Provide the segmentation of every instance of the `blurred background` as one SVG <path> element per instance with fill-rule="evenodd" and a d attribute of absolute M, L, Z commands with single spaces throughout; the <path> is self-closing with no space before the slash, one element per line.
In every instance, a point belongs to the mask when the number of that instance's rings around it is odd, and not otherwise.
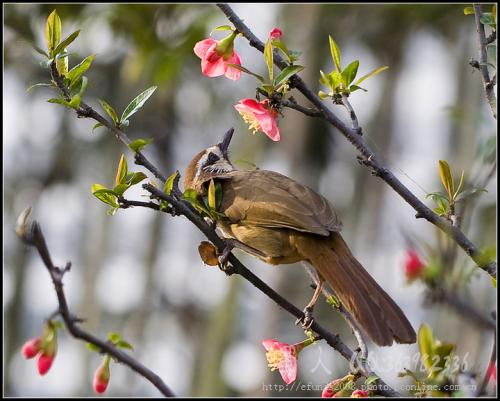
<path fill-rule="evenodd" d="M 155 138 L 144 152 L 166 175 L 185 168 L 197 151 L 217 142 L 231 125 L 237 130 L 232 145 L 232 159 L 241 169 L 253 165 L 283 173 L 319 191 L 331 201 L 344 223 L 343 235 L 358 259 L 405 312 L 416 330 L 424 322 L 431 326 L 437 338 L 457 344 L 457 353 L 469 372 L 483 377 L 492 347 L 492 333 L 448 305 L 429 301 L 428 286 L 421 279 L 407 284 L 404 267 L 406 250 L 417 249 L 423 260 L 446 260 L 453 265 L 437 264 L 441 270 L 454 272 L 454 279 L 442 278 L 448 289 L 486 316 L 496 308 L 496 293 L 487 274 L 477 270 L 459 249 L 451 260 L 441 258 L 443 246 L 450 246 L 429 222 L 415 219 L 415 211 L 386 185 L 357 163 L 355 149 L 331 126 L 288 109 L 279 121 L 282 141 L 274 143 L 262 134 L 252 135 L 233 106 L 242 98 L 255 96 L 256 80 L 247 74 L 238 81 L 203 76 L 192 46 L 227 21 L 215 5 L 57 4 L 4 4 L 3 156 L 4 178 L 4 258 L 3 281 L 4 342 L 4 396 L 91 396 L 92 375 L 102 359 L 64 331 L 60 332 L 58 354 L 50 373 L 40 378 L 34 362 L 24 360 L 19 349 L 25 341 L 41 334 L 44 320 L 58 307 L 50 278 L 35 250 L 26 248 L 14 234 L 15 219 L 26 206 L 32 205 L 56 264 L 74 263 L 71 272 L 63 278 L 72 312 L 87 319 L 82 327 L 104 338 L 109 331 L 119 332 L 135 346 L 133 356 L 156 372 L 177 394 L 187 396 L 318 396 L 322 390 L 280 391 L 270 385 L 283 383 L 278 373 L 269 371 L 261 341 L 270 338 L 292 343 L 303 340 L 303 333 L 291 317 L 240 277 L 227 277 L 216 268 L 204 266 L 196 249 L 203 236 L 186 220 L 135 208 L 107 216 L 107 207 L 91 195 L 91 184 L 112 185 L 120 153 L 125 154 L 133 171 L 133 154 L 102 128 L 92 132 L 93 121 L 78 119 L 70 110 L 46 102 L 55 94 L 47 87 L 26 92 L 30 85 L 51 80 L 32 44 L 45 48 L 44 29 L 47 16 L 56 7 L 63 23 L 63 37 L 80 28 L 81 34 L 71 47 L 70 68 L 89 54 L 95 54 L 85 101 L 100 110 L 97 99 L 104 99 L 120 113 L 133 97 L 154 84 L 159 87 L 141 111 L 132 117 L 127 132 L 131 138 Z M 474 16 L 464 16 L 463 5 L 434 5 L 234 4 L 234 10 L 262 41 L 274 26 L 282 27 L 288 48 L 304 52 L 299 63 L 307 67 L 300 75 L 316 91 L 320 89 L 319 70 L 333 70 L 327 38 L 330 33 L 340 46 L 344 65 L 359 58 L 361 75 L 385 64 L 391 68 L 366 82 L 367 93 L 356 91 L 350 98 L 369 145 L 421 200 L 429 192 L 441 190 L 437 160 L 448 160 L 457 178 L 464 169 L 466 188 L 485 186 L 488 191 L 470 199 L 464 218 L 464 230 L 481 249 L 496 244 L 496 126 L 485 100 L 480 74 L 468 65 L 469 58 L 477 56 Z M 309 278 L 301 265 L 271 267 L 236 250 L 242 261 L 272 287 L 302 309 L 312 294 Z M 347 373 L 348 364 L 340 355 L 321 342 L 300 353 L 298 382 L 320 386 Z M 370 357 L 377 372 L 396 389 L 411 381 L 396 376 L 405 367 L 411 368 L 417 345 L 397 345 L 381 348 L 370 343 Z M 159 396 L 156 388 L 124 366 L 113 364 L 108 396 Z M 345 321 L 324 302 L 316 312 L 317 320 L 339 334 L 352 348 L 357 345 Z M 265 65 L 262 55 L 240 37 L 234 42 L 245 67 L 264 75 Z M 126 192 L 129 199 L 144 200 L 141 188 Z M 347 121 L 341 105 L 331 107 Z M 299 93 L 292 93 L 299 103 L 309 106 Z M 217 31 L 213 36 L 219 40 L 227 34 Z"/>

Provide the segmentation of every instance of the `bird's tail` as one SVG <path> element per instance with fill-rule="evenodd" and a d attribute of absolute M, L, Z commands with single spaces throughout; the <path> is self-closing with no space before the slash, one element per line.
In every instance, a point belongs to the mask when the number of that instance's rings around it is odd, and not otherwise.
<path fill-rule="evenodd" d="M 403 312 L 389 296 L 375 281 L 355 258 L 339 233 L 332 233 L 329 238 L 314 238 L 310 236 L 301 237 L 297 242 L 297 247 L 300 253 L 305 256 L 316 269 L 318 273 L 333 289 L 341 302 L 356 320 L 364 332 L 377 344 L 383 346 L 392 345 L 394 340 L 399 343 L 414 343 L 416 339 L 416 334 Z"/>

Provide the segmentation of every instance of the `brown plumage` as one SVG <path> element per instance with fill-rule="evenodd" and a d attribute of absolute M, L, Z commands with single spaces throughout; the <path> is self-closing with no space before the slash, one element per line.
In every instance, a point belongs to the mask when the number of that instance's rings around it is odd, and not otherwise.
<path fill-rule="evenodd" d="M 233 132 L 228 132 L 223 142 L 196 155 L 185 172 L 185 188 L 195 188 L 200 195 L 204 194 L 206 184 L 212 177 L 222 184 L 222 199 L 220 210 L 225 216 L 217 221 L 217 226 L 225 237 L 234 239 L 255 250 L 253 254 L 268 263 L 276 265 L 305 261 L 311 264 L 317 270 L 319 277 L 330 285 L 342 303 L 351 313 L 365 333 L 378 345 L 390 345 L 395 341 L 401 343 L 415 343 L 416 337 L 415 332 L 401 310 L 354 257 L 339 233 L 342 225 L 335 212 L 326 199 L 309 188 L 279 173 L 264 170 L 236 171 L 227 158 L 227 148 Z"/>

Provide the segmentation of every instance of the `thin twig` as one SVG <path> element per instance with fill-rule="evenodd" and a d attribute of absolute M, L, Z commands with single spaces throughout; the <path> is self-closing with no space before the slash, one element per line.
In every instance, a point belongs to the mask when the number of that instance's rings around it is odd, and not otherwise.
<path fill-rule="evenodd" d="M 398 179 L 389 169 L 385 167 L 363 139 L 356 131 L 350 128 L 333 113 L 324 103 L 304 82 L 299 76 L 295 75 L 290 78 L 290 86 L 298 89 L 314 106 L 318 110 L 322 112 L 324 119 L 339 130 L 344 136 L 358 151 L 363 164 L 372 168 L 374 174 L 378 176 L 384 181 L 410 205 L 417 211 L 416 216 L 425 219 L 439 228 L 453 239 L 474 261 L 482 270 L 496 278 L 496 261 L 485 261 L 482 253 L 465 235 L 458 227 L 453 227 L 449 221 L 440 217 L 429 208 L 406 187 Z M 249 42 L 251 46 L 263 52 L 264 45 L 235 13 L 229 5 L 224 3 L 216 4 L 235 27 Z M 281 69 L 287 68 L 287 63 L 278 55 L 274 55 L 274 63 Z"/>
<path fill-rule="evenodd" d="M 481 4 L 474 4 L 474 10 L 476 27 L 478 36 L 479 56 L 479 69 L 481 73 L 486 97 L 494 118 L 496 119 L 496 97 L 494 91 L 494 85 L 490 79 L 487 62 L 487 52 L 488 40 L 486 37 L 484 25 L 481 21 L 482 13 L 482 8 Z"/>
<path fill-rule="evenodd" d="M 344 93 L 342 96 L 342 103 L 346 108 L 349 114 L 352 124 L 352 129 L 358 132 L 359 135 L 362 135 L 362 131 L 359 125 L 358 119 L 356 114 L 352 106 L 349 101 L 347 96 Z"/>
<path fill-rule="evenodd" d="M 172 391 L 163 381 L 158 375 L 126 353 L 117 348 L 110 342 L 102 340 L 87 332 L 81 329 L 78 324 L 82 320 L 75 317 L 71 314 L 65 294 L 62 280 L 65 273 L 68 271 L 71 264 L 69 263 L 62 269 L 53 264 L 46 242 L 39 223 L 34 220 L 29 228 L 24 220 L 23 227 L 18 227 L 17 230 L 24 242 L 36 248 L 51 277 L 57 296 L 59 306 L 58 311 L 68 331 L 73 337 L 95 345 L 100 348 L 103 353 L 107 353 L 118 361 L 126 365 L 149 381 L 166 397 L 176 397 Z"/>

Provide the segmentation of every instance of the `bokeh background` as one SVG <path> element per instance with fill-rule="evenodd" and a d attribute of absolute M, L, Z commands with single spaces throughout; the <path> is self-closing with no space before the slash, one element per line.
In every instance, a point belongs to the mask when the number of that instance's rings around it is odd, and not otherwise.
<path fill-rule="evenodd" d="M 25 92 L 31 84 L 48 81 L 48 71 L 39 65 L 40 57 L 29 45 L 44 47 L 44 26 L 47 15 L 56 7 L 63 22 L 63 37 L 77 29 L 83 30 L 72 49 L 71 67 L 89 54 L 97 54 L 88 75 L 87 102 L 98 108 L 97 99 L 104 99 L 121 112 L 131 99 L 152 84 L 159 88 L 141 111 L 132 117 L 127 133 L 133 138 L 155 138 L 145 152 L 167 175 L 178 169 L 182 172 L 195 152 L 217 142 L 230 126 L 236 127 L 231 158 L 244 169 L 253 164 L 284 173 L 318 190 L 332 202 L 344 222 L 343 234 L 358 259 L 405 311 L 416 330 L 425 321 L 440 339 L 457 344 L 457 352 L 471 373 L 483 374 L 491 351 L 492 335 L 448 306 L 426 302 L 426 286 L 420 282 L 406 284 L 403 261 L 407 248 L 416 247 L 424 258 L 443 241 L 431 224 L 414 218 L 415 211 L 357 161 L 354 148 L 336 131 L 323 122 L 286 109 L 280 124 L 283 139 L 275 144 L 262 134 L 252 136 L 233 106 L 240 98 L 255 96 L 256 81 L 246 74 L 238 81 L 204 77 L 192 48 L 216 26 L 228 23 L 216 6 L 207 4 L 162 5 L 106 4 L 4 4 L 3 140 L 4 150 L 4 263 L 3 276 L 4 348 L 4 396 L 91 396 L 91 379 L 101 358 L 63 331 L 60 336 L 58 356 L 49 374 L 40 378 L 34 362 L 24 360 L 19 350 L 24 341 L 41 333 L 43 322 L 56 308 L 56 297 L 48 275 L 35 251 L 24 246 L 14 234 L 15 218 L 28 205 L 34 206 L 34 218 L 40 221 L 56 264 L 71 260 L 74 268 L 63 279 L 72 312 L 87 319 L 82 327 L 101 336 L 115 330 L 135 346 L 134 356 L 161 376 L 181 396 L 278 396 L 319 395 L 321 390 L 282 391 L 270 385 L 283 383 L 277 372 L 269 372 L 261 340 L 271 338 L 297 343 L 304 336 L 291 317 L 242 279 L 203 265 L 196 249 L 203 236 L 185 220 L 135 208 L 108 217 L 105 206 L 90 194 L 92 183 L 112 184 L 120 153 L 125 153 L 133 170 L 132 154 L 101 128 L 92 133 L 93 122 L 77 118 L 69 110 L 45 101 L 55 94 L 45 88 Z M 391 68 L 366 82 L 367 93 L 359 91 L 350 96 L 369 144 L 407 186 L 423 200 L 427 192 L 440 190 L 438 159 L 448 160 L 457 176 L 463 169 L 469 188 L 486 181 L 487 192 L 474 199 L 465 216 L 464 230 L 481 248 L 496 244 L 496 125 L 485 102 L 480 74 L 467 64 L 477 53 L 474 18 L 463 14 L 463 5 L 435 5 L 234 4 L 234 10 L 262 40 L 275 25 L 281 27 L 288 47 L 302 51 L 301 63 L 307 67 L 300 75 L 315 90 L 319 90 L 319 70 L 332 70 L 327 34 L 332 34 L 341 47 L 344 63 L 360 59 L 360 75 L 384 64 Z M 280 293 L 302 308 L 312 294 L 308 277 L 301 265 L 271 267 L 239 252 L 243 262 Z M 300 356 L 299 380 L 303 384 L 322 385 L 347 372 L 347 362 L 323 343 L 307 348 Z M 453 291 L 486 315 L 495 308 L 496 291 L 485 273 L 476 271 L 460 250 L 454 262 L 471 276 L 454 284 Z M 411 381 L 396 377 L 418 350 L 417 346 L 399 345 L 382 348 L 370 345 L 370 356 L 382 377 L 396 388 Z M 108 396 L 158 396 L 157 389 L 122 365 L 114 365 Z M 354 347 L 355 341 L 345 322 L 325 304 L 320 306 L 316 317 Z M 263 74 L 266 69 L 262 55 L 240 37 L 235 45 L 246 67 Z M 131 189 L 127 198 L 142 199 L 142 189 Z M 340 106 L 332 106 L 339 115 L 348 118 Z M 307 104 L 300 95 L 293 93 L 298 103 Z"/>

